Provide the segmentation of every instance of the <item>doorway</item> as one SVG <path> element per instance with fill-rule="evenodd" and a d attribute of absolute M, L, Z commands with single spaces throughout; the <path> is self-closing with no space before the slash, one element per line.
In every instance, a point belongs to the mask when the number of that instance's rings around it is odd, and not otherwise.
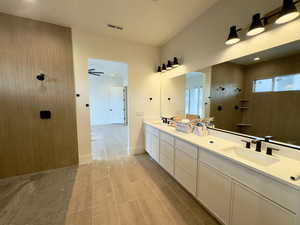
<path fill-rule="evenodd" d="M 128 116 L 127 107 L 128 73 L 128 66 L 126 63 L 110 61 L 99 59 L 88 59 L 88 70 L 90 102 L 91 144 L 92 142 L 92 156 L 93 160 L 105 160 L 128 155 Z"/>

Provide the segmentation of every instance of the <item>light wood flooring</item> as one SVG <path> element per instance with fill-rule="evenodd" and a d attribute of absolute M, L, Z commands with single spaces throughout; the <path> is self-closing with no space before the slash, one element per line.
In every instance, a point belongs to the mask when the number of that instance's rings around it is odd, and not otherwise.
<path fill-rule="evenodd" d="M 123 125 L 113 124 L 111 125 L 100 125 L 92 127 L 91 141 L 92 145 L 92 156 L 93 160 L 104 160 L 116 158 L 126 156 L 128 155 L 128 127 Z"/>
<path fill-rule="evenodd" d="M 109 148 L 111 152 L 106 152 L 103 160 L 95 160 L 92 164 L 59 169 L 37 174 L 0 180 L 0 225 L 7 225 L 217 225 L 218 223 L 171 177 L 156 163 L 150 159 L 148 155 L 128 156 L 116 146 L 116 148 Z"/>

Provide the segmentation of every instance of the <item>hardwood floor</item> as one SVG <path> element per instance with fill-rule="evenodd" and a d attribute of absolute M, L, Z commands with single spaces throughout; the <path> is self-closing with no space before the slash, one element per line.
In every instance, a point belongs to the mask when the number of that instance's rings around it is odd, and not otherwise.
<path fill-rule="evenodd" d="M 217 225 L 218 223 L 170 176 L 156 163 L 150 159 L 148 155 L 129 156 L 119 149 L 114 149 L 109 146 L 106 147 L 115 151 L 105 153 L 102 160 L 96 160 L 88 165 L 59 169 L 43 173 L 0 180 L 0 225 L 6 225 L 132 225 Z M 121 155 L 116 154 L 121 151 Z"/>

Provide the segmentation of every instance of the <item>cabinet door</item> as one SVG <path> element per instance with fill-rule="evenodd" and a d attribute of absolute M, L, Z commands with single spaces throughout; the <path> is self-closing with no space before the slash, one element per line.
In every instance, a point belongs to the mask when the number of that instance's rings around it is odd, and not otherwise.
<path fill-rule="evenodd" d="M 159 150 L 160 154 L 159 160 L 159 164 L 172 175 L 174 176 L 174 147 L 168 143 L 164 141 L 160 140 L 160 148 Z"/>
<path fill-rule="evenodd" d="M 231 179 L 221 173 L 215 169 L 207 165 L 202 163 L 199 160 L 198 167 L 197 190 L 197 196 L 198 200 L 204 204 L 211 212 L 215 214 L 215 216 L 225 224 L 229 224 L 231 195 Z"/>
<path fill-rule="evenodd" d="M 157 136 L 152 134 L 152 155 L 151 155 L 153 159 L 157 162 L 159 162 L 159 137 Z"/>
<path fill-rule="evenodd" d="M 296 218 L 294 214 L 284 209 L 260 195 L 245 187 L 239 184 L 235 184 L 234 187 L 233 197 L 232 218 L 232 225 L 285 225 L 296 225 Z"/>
<path fill-rule="evenodd" d="M 174 165 L 175 169 L 174 173 L 175 175 L 175 179 L 185 187 L 189 192 L 195 196 L 196 194 L 197 173 L 197 159 L 193 158 L 190 154 L 186 153 L 187 149 L 182 150 L 177 148 L 175 150 L 175 161 Z"/>
<path fill-rule="evenodd" d="M 148 131 L 145 129 L 145 149 L 148 154 L 151 155 L 152 143 L 152 137 L 151 139 L 152 134 Z"/>

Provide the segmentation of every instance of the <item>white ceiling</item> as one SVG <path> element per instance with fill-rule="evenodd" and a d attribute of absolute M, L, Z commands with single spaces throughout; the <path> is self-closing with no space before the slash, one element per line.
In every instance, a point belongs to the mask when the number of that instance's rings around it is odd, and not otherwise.
<path fill-rule="evenodd" d="M 119 38 L 141 43 L 158 46 L 163 44 L 174 36 L 219 0 L 0 0 L 0 11 L 6 13 L 71 27 Z M 124 27 L 123 31 L 109 29 L 106 24 L 111 24 Z"/>
<path fill-rule="evenodd" d="M 122 79 L 123 81 L 127 81 L 128 79 L 128 66 L 126 63 L 110 61 L 99 59 L 89 59 L 88 62 L 88 69 L 94 69 L 98 72 L 103 72 L 104 74 L 100 76 L 114 79 Z"/>

